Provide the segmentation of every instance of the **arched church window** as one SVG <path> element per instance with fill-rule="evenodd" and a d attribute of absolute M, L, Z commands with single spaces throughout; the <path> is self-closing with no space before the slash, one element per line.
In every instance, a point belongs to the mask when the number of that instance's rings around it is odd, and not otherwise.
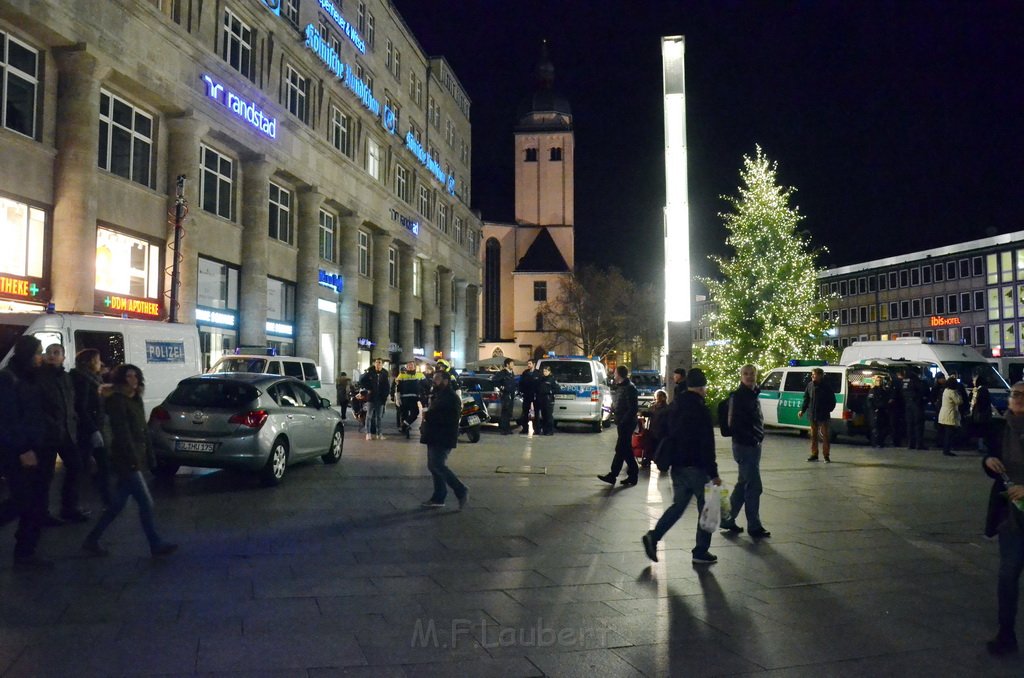
<path fill-rule="evenodd" d="M 525 162 L 537 162 L 538 159 L 537 148 L 526 148 L 525 151 Z"/>
<path fill-rule="evenodd" d="M 562 148 L 558 147 L 554 147 L 550 149 L 550 161 L 562 161 Z"/>
<path fill-rule="evenodd" d="M 501 340 L 501 300 L 500 296 L 501 278 L 501 247 L 496 238 L 488 238 L 485 247 L 484 283 L 484 334 L 487 341 Z"/>

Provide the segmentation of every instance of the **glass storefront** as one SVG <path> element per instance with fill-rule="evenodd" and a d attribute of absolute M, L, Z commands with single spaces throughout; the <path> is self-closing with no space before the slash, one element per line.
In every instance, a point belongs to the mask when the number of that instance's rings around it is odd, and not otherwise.
<path fill-rule="evenodd" d="M 160 245 L 105 227 L 98 227 L 96 245 L 95 310 L 103 314 L 150 319 L 159 319 L 163 313 L 160 301 L 160 280 L 162 272 L 160 264 Z"/>
<path fill-rule="evenodd" d="M 0 310 L 21 311 L 39 309 L 25 304 L 42 304 L 47 301 L 42 292 L 48 285 L 44 277 L 46 215 L 44 211 L 16 200 L 0 197 L 0 243 L 4 243 L 0 250 Z"/>
<path fill-rule="evenodd" d="M 279 355 L 295 355 L 294 329 L 295 317 L 295 284 L 268 277 L 267 292 L 267 317 L 266 326 L 268 347 L 276 349 Z"/>
<path fill-rule="evenodd" d="M 196 320 L 199 331 L 203 370 L 207 369 L 226 353 L 233 353 L 238 344 L 238 291 L 239 269 L 234 266 L 202 257 L 198 257 L 198 275 Z"/>

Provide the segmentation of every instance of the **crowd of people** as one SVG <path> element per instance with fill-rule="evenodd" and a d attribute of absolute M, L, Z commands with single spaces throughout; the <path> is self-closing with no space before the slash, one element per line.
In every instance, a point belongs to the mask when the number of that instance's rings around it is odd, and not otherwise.
<path fill-rule="evenodd" d="M 135 498 L 152 556 L 167 556 L 178 547 L 160 538 L 153 520 L 153 502 L 142 475 L 151 457 L 142 396 L 145 386 L 142 371 L 132 364 L 118 365 L 105 374 L 98 349 L 82 349 L 75 357 L 75 367 L 69 372 L 64 369 L 64 347 L 56 343 L 43 348 L 38 338 L 26 334 L 17 339 L 9 364 L 0 373 L 0 411 L 5 419 L 0 429 L 0 471 L 6 479 L 9 495 L 0 506 L 0 525 L 18 520 L 12 563 L 17 570 L 49 569 L 54 563 L 36 553 L 44 528 L 89 521 L 92 513 L 79 504 L 82 485 L 90 474 L 104 507 L 102 515 L 81 546 L 90 555 L 103 556 L 110 552 L 98 540 L 121 511 L 130 496 Z M 50 489 L 59 457 L 65 470 L 57 516 L 49 508 Z"/>

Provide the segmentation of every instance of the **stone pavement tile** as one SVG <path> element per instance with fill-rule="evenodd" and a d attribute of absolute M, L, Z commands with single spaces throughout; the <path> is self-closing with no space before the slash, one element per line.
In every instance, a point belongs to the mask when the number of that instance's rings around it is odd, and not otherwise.
<path fill-rule="evenodd" d="M 538 617 L 509 624 L 486 625 L 475 631 L 482 647 L 493 657 L 508 657 L 554 653 L 576 652 L 595 649 L 628 647 L 634 645 L 631 641 L 595 619 L 586 620 L 581 618 L 573 620 Z"/>
<path fill-rule="evenodd" d="M 646 676 L 675 676 L 696 677 L 762 673 L 762 668 L 719 646 L 715 639 L 689 633 L 685 630 L 673 634 L 673 641 L 669 643 L 650 644 L 624 648 L 614 648 L 615 653 Z M 827 674 L 819 673 L 818 678 Z"/>
<path fill-rule="evenodd" d="M 571 626 L 592 622 L 593 620 L 619 616 L 621 612 L 600 601 L 585 601 L 581 602 L 541 603 L 532 605 L 512 615 L 504 615 L 495 617 L 501 624 L 509 626 L 520 626 L 532 628 L 540 623 L 555 623 Z"/>
<path fill-rule="evenodd" d="M 456 616 L 467 610 L 486 610 L 490 608 L 511 608 L 526 609 L 502 590 L 485 590 L 483 591 L 457 592 L 447 592 L 435 595 L 431 594 L 414 596 L 416 602 L 425 615 L 447 615 Z"/>
<path fill-rule="evenodd" d="M 369 614 L 404 616 L 413 616 L 421 614 L 425 611 L 415 595 L 397 595 L 385 593 L 369 594 L 344 595 L 338 596 L 322 595 L 316 597 L 321 616 L 331 619 L 338 619 Z"/>
<path fill-rule="evenodd" d="M 450 573 L 453 568 L 452 563 L 448 562 L 423 561 L 391 565 L 386 570 L 375 574 L 379 576 L 390 576 L 433 575 Z M 460 572 L 471 574 L 483 574 L 490 571 L 477 562 L 464 559 L 457 567 Z"/>
<path fill-rule="evenodd" d="M 269 579 L 280 577 L 290 577 L 295 574 L 293 568 L 295 564 L 293 557 L 277 554 L 256 554 L 249 556 L 236 556 L 226 558 L 227 570 L 227 578 Z M 308 558 L 299 565 L 304 568 L 308 566 Z M 336 562 L 331 561 L 334 568 L 341 570 Z"/>
<path fill-rule="evenodd" d="M 253 585 L 253 597 L 258 598 L 290 598 L 308 596 L 330 596 L 377 593 L 379 589 L 367 578 L 349 578 L 312 577 L 304 576 L 286 580 L 278 580 L 271 582 L 258 582 Z"/>
<path fill-rule="evenodd" d="M 462 678 L 468 676 L 475 678 L 528 678 L 539 677 L 544 675 L 538 667 L 524 657 L 510 657 L 504 658 L 410 665 L 405 666 L 405 674 L 411 678 Z"/>
<path fill-rule="evenodd" d="M 473 634 L 472 623 L 453 625 L 434 622 L 429 619 L 423 619 L 407 628 L 396 629 L 390 634 L 373 633 L 356 631 L 358 646 L 369 665 L 398 665 L 486 659 L 490 656 L 479 644 Z"/>
<path fill-rule="evenodd" d="M 194 570 L 188 567 L 189 577 L 183 572 L 173 577 L 148 577 L 126 584 L 118 597 L 125 600 L 206 600 L 215 599 L 229 601 L 251 598 L 253 594 L 253 583 L 247 579 L 229 579 L 225 578 L 209 580 L 202 576 L 197 576 Z"/>
<path fill-rule="evenodd" d="M 233 671 L 223 672 L 213 672 L 178 674 L 160 674 L 160 678 L 309 678 L 306 669 L 285 669 L 283 670 L 251 671 L 237 672 Z"/>
<path fill-rule="evenodd" d="M 587 566 L 577 567 L 546 567 L 538 568 L 538 572 L 555 583 L 562 585 L 604 583 L 614 584 L 632 578 L 623 572 L 608 565 L 603 565 L 595 563 Z"/>
<path fill-rule="evenodd" d="M 830 662 L 789 668 L 770 670 L 763 674 L 767 678 L 819 678 L 826 675 L 830 678 L 859 678 L 870 675 L 874 678 L 904 678 L 910 676 L 927 676 L 931 678 L 956 678 L 969 675 L 983 675 L 978 673 L 972 673 L 967 666 L 951 662 L 949 657 L 930 651 L 917 651 L 874 657 Z M 995 676 L 1000 674 L 988 673 L 986 675 Z"/>
<path fill-rule="evenodd" d="M 281 628 L 274 632 L 246 635 L 240 639 L 229 636 L 213 635 L 199 639 L 196 672 L 237 671 L 245 672 L 258 670 L 352 666 L 368 664 L 353 634 L 326 627 L 320 628 Z"/>
<path fill-rule="evenodd" d="M 379 591 L 396 595 L 423 594 L 438 594 L 443 592 L 444 588 L 433 578 L 429 576 L 412 576 L 380 577 L 370 577 L 371 582 Z"/>
<path fill-rule="evenodd" d="M 350 666 L 352 667 L 310 668 L 301 675 L 307 678 L 407 678 L 408 673 L 398 666 Z M 457 674 L 461 676 L 466 674 Z"/>
<path fill-rule="evenodd" d="M 106 676 L 150 675 L 172 673 L 189 673 L 195 671 L 197 643 L 195 639 L 185 640 L 148 636 L 135 637 L 98 642 L 55 645 L 49 640 L 28 646 L 5 674 L 5 678 L 40 678 L 46 676 L 74 676 L 78 678 L 88 678 Z"/>
<path fill-rule="evenodd" d="M 230 604 L 200 601 L 183 601 L 179 621 L 184 624 L 213 625 L 222 620 L 240 620 L 242 631 L 247 635 L 264 631 L 271 631 L 283 624 L 287 627 L 301 627 L 319 619 L 320 613 L 315 597 L 298 597 L 292 598 L 254 599 L 240 600 Z"/>
<path fill-rule="evenodd" d="M 489 554 L 514 556 L 519 555 L 528 555 L 534 552 L 539 546 L 532 540 L 533 536 L 513 535 L 499 537 L 483 536 L 462 536 L 440 538 L 442 547 L 456 551 L 464 551 L 485 553 Z"/>
<path fill-rule="evenodd" d="M 593 649 L 574 652 L 541 653 L 529 654 L 525 657 L 538 667 L 546 675 L 562 678 L 593 678 L 598 675 L 602 678 L 639 677 L 644 675 L 616 653 L 617 651 L 609 649 Z"/>
<path fill-rule="evenodd" d="M 61 623 L 84 623 L 91 624 L 103 622 L 124 622 L 129 623 L 139 620 L 173 621 L 178 618 L 181 603 L 176 600 L 143 601 L 116 599 L 100 595 L 84 597 L 70 601 L 60 619 Z"/>
<path fill-rule="evenodd" d="M 555 582 L 532 570 L 506 570 L 495 572 L 476 572 L 464 573 L 453 571 L 434 573 L 433 577 L 446 591 L 461 592 L 496 590 L 510 590 L 529 589 L 552 586 Z"/>

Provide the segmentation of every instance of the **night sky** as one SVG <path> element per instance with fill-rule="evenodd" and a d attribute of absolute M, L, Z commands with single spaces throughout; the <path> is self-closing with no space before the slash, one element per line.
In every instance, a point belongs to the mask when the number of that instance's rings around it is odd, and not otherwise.
<path fill-rule="evenodd" d="M 662 265 L 661 232 L 664 183 L 660 35 L 683 34 L 686 40 L 687 129 L 692 261 L 699 272 L 711 273 L 708 253 L 725 253 L 721 194 L 736 195 L 743 154 L 752 155 L 758 143 L 779 166 L 781 183 L 798 189 L 794 199 L 814 244 L 828 248 L 819 263 L 838 266 L 1024 229 L 1020 213 L 1024 159 L 1024 2 L 760 2 L 641 0 L 393 0 L 428 55 L 446 56 L 472 100 L 473 204 L 488 221 L 513 221 L 513 129 L 519 104 L 534 90 L 541 40 L 548 39 L 556 86 L 572 103 L 576 141 L 576 263 L 617 264 L 636 280 L 655 280 Z"/>

